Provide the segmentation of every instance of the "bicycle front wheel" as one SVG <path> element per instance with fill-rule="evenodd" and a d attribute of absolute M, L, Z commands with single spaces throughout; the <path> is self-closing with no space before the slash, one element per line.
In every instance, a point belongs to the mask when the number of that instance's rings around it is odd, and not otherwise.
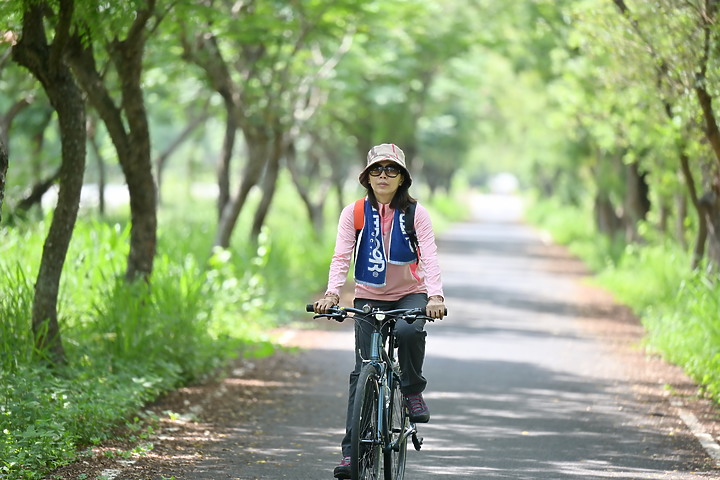
<path fill-rule="evenodd" d="M 389 380 L 391 397 L 387 413 L 388 415 L 386 423 L 387 429 L 387 437 L 386 442 L 387 448 L 384 454 L 384 465 L 383 467 L 385 480 L 402 480 L 404 476 L 406 462 L 407 444 L 407 437 L 405 433 L 409 426 L 409 419 L 404 397 L 400 390 L 400 379 L 392 371 L 388 376 Z"/>
<path fill-rule="evenodd" d="M 372 365 L 365 365 L 362 369 L 358 379 L 354 403 L 352 428 L 351 433 L 351 474 L 352 480 L 379 480 L 379 473 L 381 446 L 378 422 L 379 385 L 376 370 Z"/>

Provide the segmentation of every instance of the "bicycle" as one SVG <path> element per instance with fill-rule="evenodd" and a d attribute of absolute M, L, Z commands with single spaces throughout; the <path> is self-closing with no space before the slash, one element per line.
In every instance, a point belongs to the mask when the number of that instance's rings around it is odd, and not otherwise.
<path fill-rule="evenodd" d="M 351 480 L 378 480 L 380 476 L 380 456 L 383 455 L 383 472 L 385 480 L 403 480 L 406 463 L 407 441 L 411 437 L 414 448 L 420 450 L 424 439 L 418 437 L 416 424 L 410 421 L 409 414 L 400 386 L 400 371 L 396 356 L 397 343 L 393 333 L 395 322 L 402 320 L 411 323 L 420 318 L 431 321 L 435 320 L 426 315 L 423 308 L 386 310 L 372 309 L 367 305 L 362 309 L 334 306 L 325 314 L 316 314 L 313 318 L 326 317 L 341 322 L 347 318 L 359 315 L 360 320 L 373 323 L 370 359 L 364 359 L 357 383 L 354 405 L 351 439 Z M 314 312 L 313 305 L 306 305 L 307 312 Z"/>

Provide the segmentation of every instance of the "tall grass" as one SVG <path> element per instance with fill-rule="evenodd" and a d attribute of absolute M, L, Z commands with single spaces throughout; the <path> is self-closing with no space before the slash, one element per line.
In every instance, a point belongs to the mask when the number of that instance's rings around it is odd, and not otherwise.
<path fill-rule="evenodd" d="M 611 241 L 597 233 L 590 222 L 591 215 L 587 209 L 565 207 L 556 203 L 535 201 L 527 218 L 533 223 L 548 230 L 556 241 L 566 245 L 596 273 L 595 282 L 612 293 L 616 299 L 630 307 L 639 317 L 646 331 L 645 346 L 651 352 L 658 353 L 670 362 L 680 366 L 707 394 L 720 402 L 720 325 L 716 319 L 720 308 L 720 283 L 716 274 L 708 274 L 706 269 L 691 271 L 691 256 L 675 243 L 658 236 L 641 245 L 625 245 L 619 241 Z"/>
<path fill-rule="evenodd" d="M 613 292 L 618 299 L 633 308 L 639 315 L 647 331 L 646 343 L 649 349 L 660 354 L 669 361 L 682 367 L 686 373 L 714 398 L 720 401 L 720 325 L 717 321 L 717 315 L 720 310 L 720 284 L 703 270 L 690 271 L 691 256 L 670 242 L 662 245 L 629 246 L 618 264 L 601 272 L 598 277 L 598 282 Z"/>
<path fill-rule="evenodd" d="M 195 199 L 192 204 L 164 209 L 160 216 L 158 249 L 151 283 L 128 284 L 122 279 L 128 252 L 129 228 L 120 222 L 81 217 L 76 226 L 60 284 L 59 321 L 69 366 L 53 371 L 33 363 L 33 337 L 30 326 L 33 287 L 48 221 L 3 229 L 0 256 L 0 478 L 39 479 L 45 471 L 72 460 L 80 446 L 101 442 L 111 433 L 111 427 L 163 392 L 204 377 L 236 355 L 263 355 L 273 352 L 267 331 L 306 303 L 308 297 L 321 288 L 333 245 L 304 227 L 297 201 L 278 199 L 278 218 L 273 218 L 257 244 L 246 240 L 248 219 L 241 218 L 231 249 L 212 251 L 211 246 L 215 226 L 212 202 Z"/>
<path fill-rule="evenodd" d="M 13 265 L 1 265 L 0 271 L 0 371 L 14 371 L 21 365 L 28 363 L 32 357 L 33 349 L 33 341 L 28 328 L 27 320 L 31 307 L 33 291 L 31 283 L 24 269 L 19 264 Z"/>

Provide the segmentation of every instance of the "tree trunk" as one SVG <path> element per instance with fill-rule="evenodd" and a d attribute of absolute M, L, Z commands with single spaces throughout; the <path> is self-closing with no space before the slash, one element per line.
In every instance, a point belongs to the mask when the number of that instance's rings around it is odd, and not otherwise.
<path fill-rule="evenodd" d="M 668 228 L 668 224 L 671 212 L 671 208 L 663 202 L 659 208 L 659 216 L 658 221 L 657 228 L 663 235 L 667 234 Z"/>
<path fill-rule="evenodd" d="M 239 110 L 239 95 L 235 86 L 228 66 L 218 46 L 217 38 L 210 34 L 203 33 L 202 35 L 192 36 L 180 36 L 186 60 L 194 63 L 204 70 L 212 88 L 222 96 L 226 114 L 225 134 L 221 151 L 217 166 L 218 196 L 217 203 L 217 214 L 219 224 L 230 221 L 230 217 L 223 220 L 223 215 L 229 215 L 238 205 L 233 206 L 230 202 L 245 201 L 238 196 L 233 200 L 231 199 L 230 174 L 230 167 L 235 145 L 239 122 L 242 114 Z M 220 228 L 216 240 L 216 246 L 220 238 Z M 239 194 L 242 196 L 241 192 L 245 187 L 241 186 Z"/>
<path fill-rule="evenodd" d="M 247 132 L 246 130 L 245 135 L 248 148 L 248 157 L 240 185 L 236 194 L 232 200 L 224 208 L 220 218 L 214 244 L 214 246 L 225 248 L 229 247 L 232 234 L 240 214 L 244 206 L 250 191 L 258 182 L 262 174 L 269 151 L 269 141 L 266 133 L 262 132 Z"/>
<path fill-rule="evenodd" d="M 74 73 L 103 121 L 114 144 L 129 189 L 131 216 L 130 248 L 125 275 L 129 282 L 141 277 L 148 280 L 152 272 L 157 240 L 157 195 L 152 169 L 149 128 L 144 104 L 141 80 L 145 40 L 145 26 L 153 14 L 155 2 L 150 0 L 144 8 L 138 10 L 126 40 L 113 42 L 108 51 L 120 76 L 121 108 L 115 105 L 97 69 L 91 46 L 82 44 L 79 38 L 74 39 L 69 57 Z"/>
<path fill-rule="evenodd" d="M 599 192 L 596 196 L 594 204 L 596 226 L 599 233 L 605 234 L 612 238 L 617 234 L 621 227 L 622 222 L 610 200 L 605 193 Z"/>
<path fill-rule="evenodd" d="M 707 217 L 705 213 L 705 208 L 701 202 L 697 190 L 694 178 L 691 171 L 689 157 L 683 153 L 680 156 L 680 161 L 681 171 L 692 203 L 696 212 L 698 221 L 698 230 L 696 236 L 691 265 L 693 270 L 697 268 L 704 257 L 705 253 L 705 248 L 708 231 L 707 224 Z"/>
<path fill-rule="evenodd" d="M 226 111 L 226 123 L 225 134 L 219 159 L 218 158 L 217 172 L 218 190 L 217 209 L 218 219 L 220 219 L 224 210 L 230 202 L 230 166 L 235 144 L 238 127 L 236 112 L 236 106 L 233 100 L 231 92 L 226 89 L 219 89 L 224 102 Z"/>
<path fill-rule="evenodd" d="M 675 195 L 676 214 L 675 235 L 679 243 L 684 250 L 688 248 L 688 241 L 687 243 L 685 221 L 688 215 L 687 208 L 687 195 L 683 192 Z"/>
<path fill-rule="evenodd" d="M 5 191 L 6 181 L 6 176 L 9 164 L 8 153 L 4 141 L 0 137 L 0 223 L 2 223 L 2 211 Z"/>
<path fill-rule="evenodd" d="M 707 251 L 710 268 L 715 271 L 720 270 L 720 176 L 716 172 L 710 191 L 702 197 L 701 202 L 707 219 L 708 241 L 708 247 Z"/>
<path fill-rule="evenodd" d="M 716 28 L 714 24 L 717 7 L 716 2 L 707 1 L 705 5 L 707 9 L 700 18 L 703 22 L 703 41 L 698 68 L 696 72 L 694 84 L 696 96 L 702 111 L 705 125 L 705 134 L 715 156 L 716 161 L 720 162 L 720 131 L 714 111 L 712 95 L 708 92 L 707 77 L 707 71 L 710 60 L 711 49 L 715 40 L 713 34 Z"/>
<path fill-rule="evenodd" d="M 626 183 L 624 209 L 625 213 L 624 218 L 627 242 L 635 242 L 639 241 L 638 228 L 638 223 L 646 218 L 650 208 L 650 202 L 648 196 L 649 192 L 649 188 L 645 179 L 646 174 L 640 172 L 637 162 L 625 166 L 626 176 Z"/>
<path fill-rule="evenodd" d="M 61 143 L 62 162 L 60 170 L 60 186 L 57 205 L 43 249 L 41 263 L 36 283 L 32 312 L 32 324 L 37 351 L 53 363 L 65 363 L 65 354 L 61 339 L 57 313 L 57 302 L 60 278 L 78 212 L 85 162 L 85 118 L 84 99 L 68 66 L 64 62 L 63 56 L 71 25 L 73 1 L 60 1 L 60 10 L 53 45 L 47 45 L 42 11 L 45 5 L 41 3 L 28 4 L 23 16 L 23 34 L 13 53 L 16 62 L 28 68 L 41 83 L 58 115 Z"/>
<path fill-rule="evenodd" d="M 151 16 L 155 1 L 149 1 L 143 14 L 137 17 L 131 32 L 137 32 L 136 36 L 129 35 L 127 40 L 115 44 L 114 50 L 118 53 L 113 59 L 120 76 L 120 83 L 122 95 L 122 107 L 125 113 L 129 129 L 129 154 L 125 159 L 121 158 L 130 196 L 131 218 L 132 222 L 129 254 L 127 264 L 126 277 L 130 282 L 141 277 L 147 280 L 152 272 L 157 242 L 157 192 L 152 170 L 150 135 L 142 88 L 142 72 L 145 41 L 144 24 Z"/>
<path fill-rule="evenodd" d="M 309 151 L 308 156 L 312 157 L 311 164 L 308 169 L 303 169 L 304 175 L 299 170 L 299 166 L 297 163 L 297 153 L 293 143 L 287 150 L 285 156 L 287 165 L 290 172 L 293 183 L 306 209 L 315 234 L 319 238 L 323 232 L 324 226 L 324 222 L 323 209 L 327 195 L 330 186 L 330 182 L 325 181 L 319 186 L 315 185 L 316 189 L 315 196 L 319 200 L 313 201 L 311 194 L 310 189 L 304 181 L 307 178 L 318 178 L 319 160 Z"/>
<path fill-rule="evenodd" d="M 98 172 L 98 210 L 100 215 L 104 216 L 106 212 L 105 192 L 106 182 L 106 175 L 105 162 L 96 138 L 96 122 L 93 117 L 88 123 L 87 134 L 89 139 L 89 143 L 94 155 Z"/>
<path fill-rule="evenodd" d="M 265 173 L 262 189 L 262 197 L 255 213 L 250 235 L 250 240 L 256 243 L 260 234 L 271 205 L 275 193 L 280 167 L 280 158 L 282 154 L 282 135 L 277 135 L 271 151 L 270 157 L 266 164 Z"/>

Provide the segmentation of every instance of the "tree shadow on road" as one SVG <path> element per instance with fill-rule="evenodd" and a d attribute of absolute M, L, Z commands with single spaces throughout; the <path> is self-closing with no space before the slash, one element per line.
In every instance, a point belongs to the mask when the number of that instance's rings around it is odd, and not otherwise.
<path fill-rule="evenodd" d="M 629 396 L 625 385 L 579 376 L 523 362 L 428 357 L 427 375 L 432 380 L 426 396 L 432 412 L 432 423 L 420 427 L 425 438 L 424 450 L 409 458 L 413 478 L 432 478 L 461 475 L 473 478 L 565 479 L 613 478 L 629 480 L 663 478 L 665 473 L 676 471 L 674 479 L 689 478 L 679 472 L 687 471 L 687 463 L 702 462 L 695 448 L 685 448 L 693 439 L 682 438 L 671 419 L 659 422 L 652 411 L 643 411 Z"/>

